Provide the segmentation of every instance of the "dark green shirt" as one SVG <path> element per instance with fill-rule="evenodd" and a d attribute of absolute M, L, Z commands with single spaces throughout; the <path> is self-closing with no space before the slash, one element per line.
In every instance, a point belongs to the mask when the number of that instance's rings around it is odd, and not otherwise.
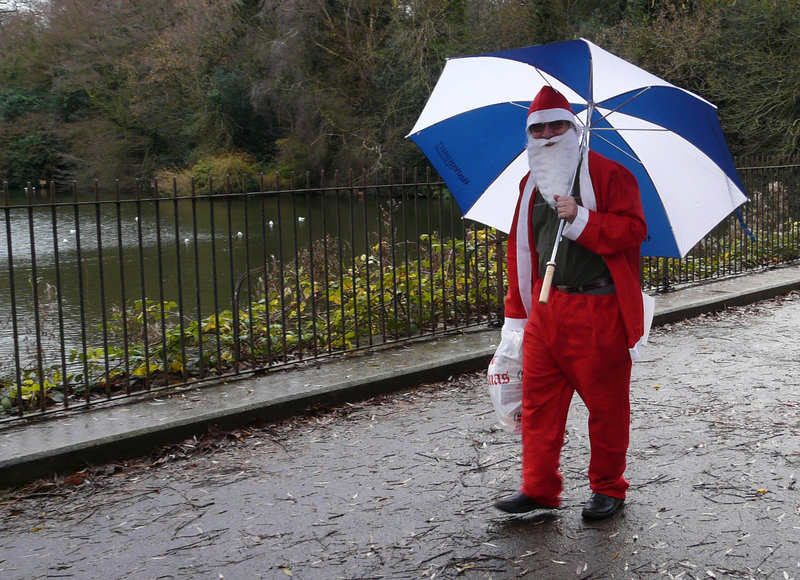
<path fill-rule="evenodd" d="M 561 240 L 556 257 L 556 265 L 553 281 L 553 286 L 583 286 L 604 278 L 610 278 L 610 274 L 603 258 L 574 241 L 565 237 Z M 555 210 L 544 199 L 537 189 L 534 201 L 534 207 L 532 217 L 532 229 L 537 252 L 539 257 L 539 277 L 544 278 L 547 265 L 551 257 L 560 221 Z M 577 203 L 581 205 L 580 196 L 578 192 L 575 196 Z"/>

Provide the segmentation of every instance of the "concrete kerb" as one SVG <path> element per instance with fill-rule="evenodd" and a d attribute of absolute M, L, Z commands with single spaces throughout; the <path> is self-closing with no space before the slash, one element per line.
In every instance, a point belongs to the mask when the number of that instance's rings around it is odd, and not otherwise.
<path fill-rule="evenodd" d="M 669 298 L 669 294 L 657 297 L 657 306 L 653 324 L 655 326 L 673 323 L 708 313 L 719 312 L 731 307 L 742 306 L 778 296 L 800 289 L 800 269 L 796 266 L 792 268 L 781 268 L 762 273 L 741 276 L 677 291 L 685 293 L 683 300 L 678 300 L 676 304 L 658 307 L 658 301 Z M 693 293 L 695 297 L 690 297 L 688 293 Z M 746 281 L 751 275 L 753 280 Z"/>
<path fill-rule="evenodd" d="M 452 374 L 474 370 L 480 366 L 477 362 L 475 366 L 467 364 L 456 369 L 452 365 L 430 368 L 406 375 L 395 374 L 371 381 L 361 380 L 347 384 L 322 386 L 296 395 L 287 395 L 266 402 L 240 406 L 232 410 L 216 410 L 169 422 L 137 428 L 124 433 L 98 437 L 77 443 L 20 455 L 0 462 L 0 488 L 23 485 L 40 478 L 45 478 L 89 465 L 140 457 L 162 445 L 183 440 L 205 433 L 209 428 L 230 429 L 251 423 L 275 421 L 300 414 L 316 406 L 341 404 L 366 399 L 375 395 L 406 387 L 410 384 L 440 380 Z M 35 425 L 28 425 L 28 429 L 37 429 Z"/>
<path fill-rule="evenodd" d="M 374 352 L 241 379 L 227 380 L 195 390 L 185 390 L 176 395 L 124 403 L 39 420 L 0 431 L 0 489 L 24 484 L 91 465 L 147 455 L 156 447 L 203 434 L 211 427 L 229 429 L 255 422 L 269 422 L 304 413 L 317 406 L 334 405 L 363 400 L 371 397 L 485 368 L 493 354 L 498 333 L 480 329 L 413 344 L 381 349 Z M 392 364 L 394 356 L 402 361 L 400 365 Z M 165 414 L 160 405 L 168 408 Z"/>
<path fill-rule="evenodd" d="M 373 396 L 486 368 L 499 340 L 498 329 L 481 329 L 379 350 L 374 352 L 233 381 L 229 380 L 169 398 L 133 402 L 35 422 L 0 430 L 0 488 L 19 486 L 34 480 L 105 462 L 147 455 L 158 446 L 203 434 L 212 426 L 225 429 L 259 421 L 273 421 L 302 413 L 315 406 L 356 402 Z M 800 288 L 800 266 L 796 265 L 722 280 L 657 296 L 654 327 L 781 295 Z"/>

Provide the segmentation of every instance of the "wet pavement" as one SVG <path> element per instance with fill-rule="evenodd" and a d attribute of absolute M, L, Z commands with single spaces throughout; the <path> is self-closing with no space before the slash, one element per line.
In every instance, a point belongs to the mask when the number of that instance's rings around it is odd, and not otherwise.
<path fill-rule="evenodd" d="M 0 577 L 11 579 L 50 578 L 263 578 L 267 579 L 398 578 L 800 578 L 800 414 L 799 361 L 800 293 L 657 327 L 633 372 L 631 442 L 627 475 L 632 485 L 624 510 L 610 520 L 588 524 L 579 514 L 587 493 L 588 443 L 585 408 L 576 399 L 570 414 L 563 457 L 564 505 L 557 510 L 512 517 L 493 510 L 491 501 L 516 489 L 519 482 L 519 438 L 497 428 L 481 373 L 458 374 L 450 380 L 326 408 L 302 416 L 210 434 L 172 444 L 145 458 L 99 465 L 64 477 L 46 479 L 0 496 Z"/>
<path fill-rule="evenodd" d="M 89 411 L 80 410 L 30 424 L 3 426 L 0 430 L 0 489 L 105 461 L 140 456 L 158 445 L 205 433 L 209 427 L 230 428 L 255 420 L 273 421 L 302 413 L 316 405 L 359 401 L 367 397 L 440 380 L 469 371 L 485 369 L 498 341 L 499 330 L 484 327 L 377 351 L 370 354 L 343 357 L 317 364 L 310 362 L 295 370 L 281 371 L 237 380 L 225 379 L 202 388 L 188 388 L 172 394 L 160 393 L 148 400 L 125 400 L 115 405 L 101 405 Z M 661 325 L 783 294 L 800 288 L 800 265 L 793 265 L 688 287 L 657 296 L 654 324 Z"/>

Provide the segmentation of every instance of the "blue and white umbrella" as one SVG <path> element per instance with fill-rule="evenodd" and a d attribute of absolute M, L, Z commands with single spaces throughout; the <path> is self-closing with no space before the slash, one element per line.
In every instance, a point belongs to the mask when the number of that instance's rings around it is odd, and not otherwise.
<path fill-rule="evenodd" d="M 525 125 L 529 104 L 546 83 L 565 95 L 588 136 L 589 148 L 623 164 L 637 177 L 648 226 L 648 238 L 641 247 L 644 256 L 682 257 L 712 229 L 747 199 L 721 130 L 715 106 L 699 96 L 671 84 L 583 39 L 481 55 L 448 59 L 443 72 L 409 137 L 421 148 L 445 182 L 466 217 L 508 233 L 519 192 L 518 184 L 528 170 Z"/>

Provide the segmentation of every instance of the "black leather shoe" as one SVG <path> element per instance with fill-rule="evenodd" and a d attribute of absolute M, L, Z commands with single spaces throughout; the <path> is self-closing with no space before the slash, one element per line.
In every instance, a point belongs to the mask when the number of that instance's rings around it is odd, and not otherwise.
<path fill-rule="evenodd" d="M 582 517 L 586 519 L 595 520 L 601 520 L 609 517 L 618 511 L 624 505 L 624 499 L 621 499 L 598 493 L 592 493 L 582 512 Z"/>
<path fill-rule="evenodd" d="M 528 496 L 520 492 L 518 492 L 510 496 L 499 500 L 494 503 L 494 507 L 502 511 L 509 513 L 524 513 L 539 509 L 553 509 L 536 502 Z"/>

